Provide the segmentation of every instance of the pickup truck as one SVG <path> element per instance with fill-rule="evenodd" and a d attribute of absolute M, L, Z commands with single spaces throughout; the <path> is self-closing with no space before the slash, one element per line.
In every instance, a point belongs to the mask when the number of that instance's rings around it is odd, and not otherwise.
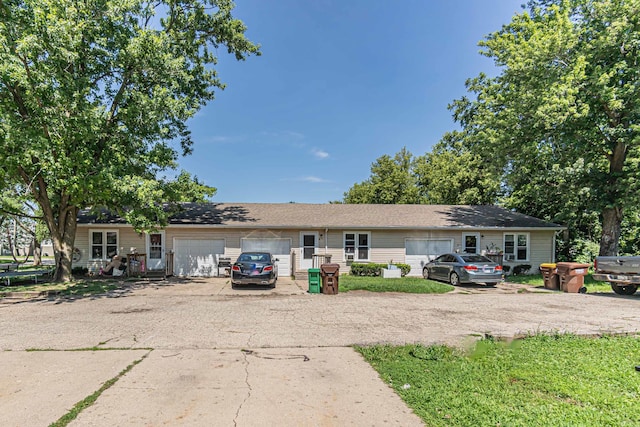
<path fill-rule="evenodd" d="M 594 262 L 594 268 L 595 272 L 592 276 L 594 280 L 609 282 L 614 292 L 621 295 L 631 295 L 636 292 L 640 283 L 640 256 L 597 256 Z"/>

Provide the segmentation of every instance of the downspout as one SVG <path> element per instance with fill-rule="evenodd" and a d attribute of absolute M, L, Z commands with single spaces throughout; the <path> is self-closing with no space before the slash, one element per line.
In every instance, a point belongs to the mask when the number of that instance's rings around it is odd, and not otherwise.
<path fill-rule="evenodd" d="M 328 248 L 328 228 L 325 228 L 325 236 L 324 240 L 325 244 L 325 254 L 327 254 Z"/>
<path fill-rule="evenodd" d="M 554 233 L 552 241 L 552 263 L 556 263 L 556 243 L 557 235 L 562 232 L 564 231 L 562 230 L 558 230 L 554 232 Z"/>

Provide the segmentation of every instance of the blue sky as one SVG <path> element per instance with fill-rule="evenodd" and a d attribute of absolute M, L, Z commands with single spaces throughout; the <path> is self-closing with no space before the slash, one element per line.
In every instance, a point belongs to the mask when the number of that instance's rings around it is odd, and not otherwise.
<path fill-rule="evenodd" d="M 492 62 L 479 54 L 478 41 L 510 21 L 513 14 L 522 12 L 520 0 L 236 0 L 235 16 L 247 24 L 247 38 L 261 45 L 262 55 L 238 63 L 220 47 L 218 73 L 227 88 L 188 122 L 194 142 L 194 154 L 180 160 L 180 167 L 219 190 L 212 200 L 220 202 L 277 202 L 320 203 L 341 199 L 351 185 L 369 178 L 371 163 L 384 154 L 394 155 L 404 146 L 415 155 L 425 154 L 446 132 L 457 128 L 446 105 L 465 94 L 465 80 L 482 72 L 492 75 L 497 72 Z"/>

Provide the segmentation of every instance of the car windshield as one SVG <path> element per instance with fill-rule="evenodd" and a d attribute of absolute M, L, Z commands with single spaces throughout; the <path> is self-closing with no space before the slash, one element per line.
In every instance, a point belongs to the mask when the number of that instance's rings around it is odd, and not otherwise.
<path fill-rule="evenodd" d="M 238 261 L 241 262 L 269 262 L 269 255 L 265 253 L 244 253 L 239 256 Z"/>
<path fill-rule="evenodd" d="M 487 262 L 491 263 L 494 262 L 490 259 L 484 256 L 480 255 L 464 255 L 460 257 L 462 258 L 464 262 L 469 263 L 487 263 Z"/>

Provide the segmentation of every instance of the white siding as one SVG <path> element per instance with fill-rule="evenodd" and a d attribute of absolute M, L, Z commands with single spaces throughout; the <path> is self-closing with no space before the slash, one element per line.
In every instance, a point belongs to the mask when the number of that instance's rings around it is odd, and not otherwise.
<path fill-rule="evenodd" d="M 167 251 L 174 251 L 174 239 L 192 239 L 225 240 L 224 256 L 229 257 L 234 261 L 241 252 L 241 239 L 248 238 L 260 239 L 265 238 L 287 239 L 291 242 L 289 255 L 295 254 L 295 265 L 290 266 L 293 272 L 300 271 L 299 263 L 301 258 L 300 245 L 300 231 L 317 231 L 319 235 L 318 253 L 332 255 L 331 262 L 339 264 L 341 274 L 348 273 L 349 269 L 344 257 L 344 232 L 353 230 L 345 229 L 333 229 L 328 232 L 324 229 L 282 230 L 219 229 L 202 226 L 170 226 L 165 229 Z M 453 239 L 453 250 L 462 250 L 462 232 L 480 232 L 480 249 L 485 250 L 492 245 L 502 250 L 504 230 L 484 230 L 480 229 L 450 230 L 357 230 L 370 233 L 370 261 L 377 263 L 407 263 L 405 252 L 405 239 Z M 78 227 L 75 245 L 82 251 L 82 259 L 73 265 L 88 267 L 89 241 L 89 229 L 119 229 L 119 254 L 125 255 L 136 250 L 142 254 L 145 249 L 144 235 L 136 233 L 131 226 L 100 226 L 83 224 Z M 530 273 L 536 273 L 540 263 L 552 261 L 554 257 L 553 250 L 554 231 L 527 231 L 530 236 L 530 258 L 526 264 L 532 265 Z M 512 266 L 526 263 L 505 263 Z M 280 271 L 281 276 L 290 273 Z M 507 231 L 516 233 L 522 230 Z"/>
<path fill-rule="evenodd" d="M 142 254 L 145 249 L 145 243 L 144 236 L 135 232 L 131 226 L 127 226 L 101 225 L 97 226 L 93 225 L 79 225 L 77 229 L 74 247 L 79 249 L 81 255 L 80 260 L 72 264 L 73 267 L 83 267 L 88 269 L 92 273 L 98 273 L 99 269 L 110 261 L 106 259 L 100 260 L 92 260 L 91 257 L 89 236 L 90 230 L 118 230 L 118 255 L 125 257 L 130 253 L 136 250 Z"/>

